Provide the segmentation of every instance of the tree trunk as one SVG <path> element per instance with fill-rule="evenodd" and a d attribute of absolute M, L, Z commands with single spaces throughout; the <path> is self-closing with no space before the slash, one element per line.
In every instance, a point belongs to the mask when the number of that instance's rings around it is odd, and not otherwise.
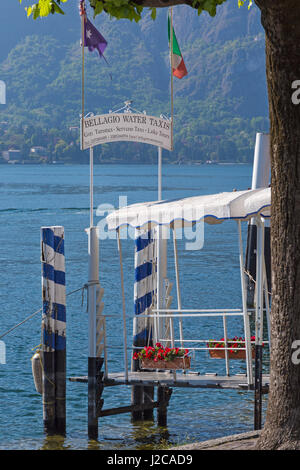
<path fill-rule="evenodd" d="M 292 87 L 293 82 L 300 80 L 300 0 L 254 0 L 261 11 L 262 22 L 266 35 L 266 62 L 269 103 L 271 146 L 272 219 L 271 224 L 272 290 L 271 335 L 271 354 L 270 389 L 265 427 L 258 442 L 258 449 L 300 449 L 300 366 L 292 362 L 293 346 L 294 341 L 300 341 L 300 104 L 291 100 L 295 91 Z M 161 7 L 179 4 L 195 4 L 190 0 L 136 0 L 138 4 L 151 7 L 156 6 Z M 209 3 L 201 0 L 197 5 Z M 214 0 L 219 5 L 222 1 Z"/>
<path fill-rule="evenodd" d="M 300 340 L 300 105 L 292 103 L 292 95 L 295 91 L 292 87 L 293 82 L 300 79 L 300 2 L 296 0 L 255 0 L 261 10 L 262 22 L 266 35 L 266 64 L 270 114 L 271 158 L 272 211 L 271 228 L 272 288 L 271 330 L 270 389 L 267 413 L 265 425 L 257 445 L 258 449 L 300 449 L 300 366 L 292 362 L 292 345 L 295 340 Z"/>

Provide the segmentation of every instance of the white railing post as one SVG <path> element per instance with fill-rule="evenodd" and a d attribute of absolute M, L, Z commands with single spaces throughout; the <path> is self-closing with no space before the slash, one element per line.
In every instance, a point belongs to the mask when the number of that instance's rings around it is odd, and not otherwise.
<path fill-rule="evenodd" d="M 227 326 L 227 322 L 226 315 L 224 315 L 223 318 L 224 337 L 225 349 L 225 357 L 226 371 L 226 375 L 228 376 L 230 375 L 229 370 L 229 360 L 228 347 L 228 343 Z"/>

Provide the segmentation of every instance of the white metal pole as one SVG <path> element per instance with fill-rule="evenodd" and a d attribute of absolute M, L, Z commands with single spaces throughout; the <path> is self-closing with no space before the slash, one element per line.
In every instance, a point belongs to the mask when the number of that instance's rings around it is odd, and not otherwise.
<path fill-rule="evenodd" d="M 252 183 L 251 187 L 253 190 L 268 187 L 270 180 L 270 135 L 265 133 L 257 133 L 256 137 L 254 157 L 252 179 Z M 255 277 L 256 250 L 257 240 L 256 218 L 252 218 L 249 224 L 248 231 L 248 240 L 247 253 L 248 253 L 246 262 L 247 268 L 252 276 Z M 255 290 L 257 286 L 248 281 L 249 293 L 253 295 L 247 300 L 254 303 L 253 294 L 256 295 Z M 269 230 L 270 222 L 267 220 L 265 224 L 266 229 L 267 227 L 266 238 L 267 243 L 269 243 L 270 237 Z M 270 268 L 269 264 L 271 260 L 267 259 L 268 267 L 268 273 Z"/>
<path fill-rule="evenodd" d="M 158 147 L 158 201 L 161 201 L 162 199 L 162 148 L 160 147 Z"/>
<path fill-rule="evenodd" d="M 97 304 L 97 288 L 99 284 L 99 244 L 97 234 L 97 230 L 95 227 L 91 227 L 87 229 L 88 235 L 88 268 L 89 272 L 88 277 L 88 310 L 89 332 L 88 336 L 89 338 L 89 357 L 96 357 L 96 326 Z"/>
<path fill-rule="evenodd" d="M 96 357 L 97 355 L 96 339 L 97 323 L 96 325 L 97 317 L 97 288 L 99 284 L 99 243 L 97 235 L 97 229 L 93 225 L 93 149 L 91 146 L 90 151 L 90 226 L 87 230 L 88 236 L 88 305 L 89 331 L 89 357 Z"/>
<path fill-rule="evenodd" d="M 166 267 L 167 260 L 166 251 L 166 244 L 167 240 L 164 238 L 165 234 L 165 227 L 159 226 L 158 225 L 157 232 L 158 237 L 157 242 L 157 301 L 158 309 L 162 309 L 165 307 L 164 284 L 164 280 L 166 277 L 167 270 Z M 163 319 L 161 318 L 161 314 L 159 311 L 157 321 L 157 340 L 162 339 L 163 335 Z"/>
<path fill-rule="evenodd" d="M 224 339 L 225 347 L 225 357 L 226 371 L 226 375 L 229 376 L 229 359 L 228 348 L 228 344 L 227 325 L 227 320 L 225 314 L 223 317 Z"/>
<path fill-rule="evenodd" d="M 181 312 L 182 305 L 181 300 L 180 281 L 179 276 L 178 253 L 177 241 L 175 229 L 173 229 L 173 240 L 174 250 L 175 270 L 176 281 L 177 297 L 177 308 L 179 312 L 180 314 Z M 184 347 L 183 340 L 183 333 L 182 318 L 180 318 L 179 323 L 179 331 L 180 335 L 181 345 L 182 349 Z"/>
<path fill-rule="evenodd" d="M 124 356 L 124 366 L 125 380 L 128 381 L 128 367 L 127 346 L 127 338 L 126 317 L 125 292 L 124 291 L 124 282 L 123 265 L 122 250 L 120 237 L 119 230 L 117 230 L 118 249 L 119 253 L 120 267 L 121 282 L 122 298 L 122 302 L 123 324 L 123 334 Z"/>
<path fill-rule="evenodd" d="M 159 310 L 165 307 L 165 297 L 164 280 L 167 276 L 167 250 L 166 227 L 158 226 L 157 229 L 157 305 Z M 162 201 L 162 148 L 158 146 L 158 201 Z M 161 317 L 159 312 L 156 324 L 157 340 L 163 339 L 164 333 L 163 319 Z"/>
<path fill-rule="evenodd" d="M 256 189 L 266 187 L 268 187 L 270 178 L 270 138 L 269 134 L 263 133 L 257 133 L 256 138 L 253 167 L 252 180 L 252 189 Z"/>
<path fill-rule="evenodd" d="M 93 227 L 93 147 L 90 147 L 90 227 Z"/>
<path fill-rule="evenodd" d="M 241 221 L 238 219 L 239 245 L 240 274 L 241 281 L 242 299 L 243 315 L 244 323 L 245 339 L 246 359 L 247 373 L 248 385 L 252 385 L 253 383 L 252 356 L 251 344 L 250 327 L 250 323 L 247 308 L 247 293 L 246 288 L 244 268 L 243 249 L 242 236 L 241 225 Z"/>

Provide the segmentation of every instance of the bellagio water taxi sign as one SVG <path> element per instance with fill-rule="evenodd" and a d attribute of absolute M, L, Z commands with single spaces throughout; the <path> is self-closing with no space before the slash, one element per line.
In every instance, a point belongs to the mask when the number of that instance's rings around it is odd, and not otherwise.
<path fill-rule="evenodd" d="M 149 144 L 169 150 L 172 150 L 172 142 L 171 121 L 164 118 L 158 118 L 153 116 L 149 116 L 145 114 L 129 113 L 112 113 L 108 114 L 86 117 L 83 121 L 83 130 L 81 126 L 81 149 L 84 150 L 97 145 L 106 143 L 124 141 L 129 141 Z"/>

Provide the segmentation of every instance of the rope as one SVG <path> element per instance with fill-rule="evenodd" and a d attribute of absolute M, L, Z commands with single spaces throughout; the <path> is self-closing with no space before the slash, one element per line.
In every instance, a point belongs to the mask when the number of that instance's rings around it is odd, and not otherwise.
<path fill-rule="evenodd" d="M 255 285 L 256 283 L 256 281 L 248 271 L 244 269 L 244 272 Z M 271 297 L 272 295 L 272 293 L 268 291 L 264 286 L 263 289 L 263 290 L 267 292 Z"/>
<path fill-rule="evenodd" d="M 42 307 L 27 317 L 22 321 L 11 328 L 4 333 L 0 336 L 0 340 L 5 336 L 16 329 L 17 328 L 22 325 L 29 320 L 42 311 Z M 66 296 L 69 296 L 79 291 L 85 292 L 84 291 L 88 286 L 90 284 L 85 284 L 84 286 L 74 290 L 68 293 Z"/>
<path fill-rule="evenodd" d="M 1 339 L 12 331 L 14 330 L 26 322 L 30 319 L 32 318 L 40 312 L 41 312 L 42 308 L 40 308 L 40 309 L 33 313 L 22 321 L 22 322 L 19 323 L 5 332 L 5 333 L 0 336 L 0 340 Z"/>

